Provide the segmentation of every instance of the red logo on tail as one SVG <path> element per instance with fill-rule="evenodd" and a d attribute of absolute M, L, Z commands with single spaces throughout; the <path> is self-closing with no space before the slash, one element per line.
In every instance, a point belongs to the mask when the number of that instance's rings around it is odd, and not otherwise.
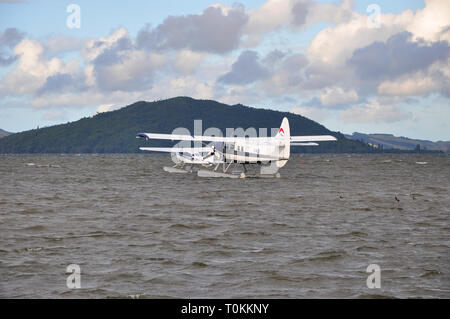
<path fill-rule="evenodd" d="M 280 135 L 282 133 L 283 136 L 285 133 L 283 129 L 284 128 L 280 128 L 278 132 Z"/>

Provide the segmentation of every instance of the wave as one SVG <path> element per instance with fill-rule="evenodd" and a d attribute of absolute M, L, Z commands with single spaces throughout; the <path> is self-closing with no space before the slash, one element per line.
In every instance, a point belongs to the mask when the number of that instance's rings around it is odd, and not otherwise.
<path fill-rule="evenodd" d="M 42 225 L 32 225 L 34 226 L 29 226 L 22 229 L 20 230 L 25 230 L 30 231 L 28 230 L 34 231 L 38 231 L 47 229 L 46 228 L 46 226 Z"/>
<path fill-rule="evenodd" d="M 443 274 L 439 271 L 434 269 L 426 269 L 425 272 L 424 272 L 418 277 L 424 278 L 433 277 Z"/>
<path fill-rule="evenodd" d="M 351 231 L 351 232 L 339 234 L 335 235 L 335 237 L 367 237 L 368 235 L 367 233 L 359 231 Z"/>

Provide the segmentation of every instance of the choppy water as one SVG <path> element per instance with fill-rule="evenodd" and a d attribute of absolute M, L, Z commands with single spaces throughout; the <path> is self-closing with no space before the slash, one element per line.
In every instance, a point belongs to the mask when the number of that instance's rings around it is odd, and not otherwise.
<path fill-rule="evenodd" d="M 254 179 L 236 180 L 169 174 L 161 169 L 169 160 L 168 155 L 146 155 L 32 155 L 0 156 L 0 297 L 25 298 L 128 297 L 219 297 L 316 298 L 401 297 L 450 297 L 450 198 L 450 157 L 442 155 L 295 155 L 282 171 L 280 179 Z M 81 289 L 68 289 L 66 285 L 66 266 L 76 263 L 81 267 Z M 366 268 L 369 264 L 378 264 L 381 268 L 381 289 L 368 289 Z"/>

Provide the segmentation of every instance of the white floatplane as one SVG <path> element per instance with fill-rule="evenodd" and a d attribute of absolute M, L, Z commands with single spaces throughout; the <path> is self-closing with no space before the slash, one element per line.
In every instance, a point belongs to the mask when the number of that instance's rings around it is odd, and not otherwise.
<path fill-rule="evenodd" d="M 191 173 L 195 170 L 200 177 L 218 177 L 243 178 L 247 176 L 258 177 L 281 177 L 277 170 L 284 166 L 290 158 L 290 146 L 318 146 L 317 142 L 328 141 L 336 141 L 336 137 L 329 135 L 299 136 L 291 136 L 289 122 L 285 116 L 277 133 L 274 137 L 231 137 L 213 136 L 148 133 L 138 133 L 136 138 L 172 140 L 195 142 L 201 142 L 205 147 L 140 147 L 140 150 L 147 151 L 172 153 L 172 158 L 176 164 L 171 167 L 164 167 L 165 171 L 172 173 Z M 260 173 L 253 175 L 248 175 L 246 166 L 251 164 L 258 165 L 260 169 Z M 241 164 L 241 170 L 235 170 Z M 234 166 L 230 173 L 230 168 L 233 163 Z M 222 163 L 222 170 L 218 169 Z M 211 142 L 207 145 L 203 142 Z"/>

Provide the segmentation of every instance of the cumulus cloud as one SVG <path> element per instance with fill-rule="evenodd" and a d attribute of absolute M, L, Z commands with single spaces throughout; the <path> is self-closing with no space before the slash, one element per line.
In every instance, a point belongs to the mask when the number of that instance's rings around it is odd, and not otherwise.
<path fill-rule="evenodd" d="M 32 101 L 32 106 L 39 108 L 47 108 L 56 107 L 60 108 L 65 107 L 75 107 L 98 106 L 107 104 L 120 105 L 124 106 L 140 100 L 143 100 L 146 92 L 137 92 L 115 91 L 106 93 L 93 88 L 79 92 L 65 91 L 58 94 L 35 96 Z"/>
<path fill-rule="evenodd" d="M 255 46 L 259 43 L 266 33 L 274 31 L 285 25 L 291 18 L 291 12 L 293 4 L 293 0 L 268 0 L 257 9 L 250 11 L 248 23 L 245 27 L 245 32 L 248 37 L 245 41 L 245 46 Z"/>
<path fill-rule="evenodd" d="M 170 16 L 154 29 L 148 25 L 139 31 L 137 39 L 137 43 L 139 47 L 149 49 L 190 49 L 188 50 L 223 54 L 237 48 L 240 42 L 243 30 L 248 18 L 243 6 L 237 5 L 231 9 L 225 10 L 220 6 L 211 6 L 206 8 L 202 14 L 198 15 Z"/>
<path fill-rule="evenodd" d="M 247 85 L 230 85 L 225 87 L 216 87 L 214 93 L 217 100 L 223 103 L 232 104 L 244 103 L 249 104 L 259 103 L 263 97 L 263 93 L 259 90 L 255 90 L 249 89 Z"/>
<path fill-rule="evenodd" d="M 433 91 L 439 87 L 438 83 L 430 77 L 412 77 L 414 78 L 408 77 L 400 79 L 393 81 L 385 81 L 381 83 L 378 87 L 378 93 L 382 95 L 403 96 L 408 96 L 423 95 L 429 93 Z"/>
<path fill-rule="evenodd" d="M 162 88 L 166 93 L 167 97 L 180 96 L 184 96 L 188 95 L 194 97 L 194 98 L 211 99 L 214 97 L 213 87 L 209 83 L 197 80 L 191 76 L 184 77 L 178 77 L 170 80 L 166 88 Z"/>
<path fill-rule="evenodd" d="M 378 84 L 377 93 L 382 96 L 419 96 L 428 94 L 434 92 L 440 92 L 447 96 L 450 89 L 450 59 L 435 62 L 425 70 L 421 70 L 401 76 L 393 80 L 386 80 Z"/>
<path fill-rule="evenodd" d="M 363 78 L 394 78 L 404 74 L 426 68 L 436 61 L 446 60 L 450 55 L 450 45 L 445 41 L 440 41 L 431 43 L 427 43 L 420 39 L 413 42 L 411 33 L 405 31 L 390 37 L 385 43 L 381 42 L 375 42 L 366 47 L 355 50 L 348 62 L 351 66 L 355 67 L 356 73 Z"/>
<path fill-rule="evenodd" d="M 81 71 L 79 61 L 73 60 L 67 63 L 57 58 L 46 59 L 43 54 L 44 50 L 43 45 L 38 41 L 30 39 L 24 39 L 14 47 L 14 52 L 18 57 L 18 65 L 14 70 L 4 76 L 0 85 L 0 88 L 3 94 L 32 94 L 38 91 L 46 82 L 49 77 L 59 74 L 75 74 Z"/>
<path fill-rule="evenodd" d="M 434 0 L 426 1 L 426 7 L 418 11 L 406 10 L 397 14 L 380 14 L 381 28 L 370 28 L 367 22 L 367 15 L 347 10 L 352 5 L 341 3 L 341 17 L 335 17 L 340 22 L 323 29 L 314 37 L 306 51 L 307 64 L 303 71 L 303 79 L 296 89 L 303 93 L 311 93 L 319 96 L 320 104 L 311 107 L 331 106 L 335 102 L 341 108 L 346 105 L 351 106 L 361 100 L 366 100 L 375 97 L 390 97 L 403 100 L 411 96 L 420 96 L 438 91 L 445 96 L 449 96 L 450 85 L 449 49 L 450 29 L 449 2 Z M 371 114 L 375 113 L 376 107 L 362 108 L 360 104 L 353 110 L 358 114 L 365 110 Z M 313 14 L 312 7 L 308 7 L 305 23 L 310 23 Z M 423 21 L 424 17 L 431 20 L 435 13 L 437 22 L 430 22 L 429 27 Z M 391 109 L 395 107 L 379 104 L 379 108 Z M 346 88 L 343 92 L 335 88 Z"/>
<path fill-rule="evenodd" d="M 270 52 L 264 57 L 260 58 L 259 54 L 255 51 L 251 50 L 244 50 L 232 65 L 230 71 L 218 77 L 217 83 L 233 86 L 227 89 L 227 94 L 231 94 L 235 96 L 243 96 L 243 92 L 246 92 L 248 97 L 253 100 L 249 95 L 256 96 L 279 97 L 280 94 L 284 94 L 291 93 L 298 89 L 303 80 L 303 76 L 302 71 L 307 64 L 307 60 L 303 54 L 295 54 L 274 50 Z M 250 93 L 250 89 L 243 87 L 251 84 L 255 84 L 254 91 L 259 90 L 262 93 Z"/>
<path fill-rule="evenodd" d="M 44 84 L 37 92 L 37 94 L 43 94 L 51 92 L 59 92 L 66 88 L 70 87 L 70 89 L 74 89 L 73 84 L 75 84 L 79 82 L 75 81 L 72 75 L 67 73 L 58 73 L 53 75 L 52 75 L 47 78 Z"/>
<path fill-rule="evenodd" d="M 51 37 L 45 41 L 45 49 L 49 55 L 53 55 L 66 52 L 77 51 L 82 50 L 86 41 L 83 39 L 68 36 L 58 35 Z"/>
<path fill-rule="evenodd" d="M 98 87 L 104 90 L 113 90 L 136 91 L 148 88 L 151 84 L 153 72 L 165 63 L 166 59 L 164 55 L 151 53 L 141 50 L 122 50 L 112 51 L 108 50 L 98 56 L 94 61 L 94 72 Z"/>
<path fill-rule="evenodd" d="M 363 105 L 353 106 L 341 112 L 339 116 L 339 119 L 347 123 L 378 123 L 382 122 L 387 123 L 391 123 L 395 122 L 402 121 L 412 118 L 412 113 L 405 111 L 394 105 L 381 105 L 377 100 L 372 100 L 367 103 Z"/>
<path fill-rule="evenodd" d="M 198 66 L 202 62 L 206 55 L 206 54 L 200 52 L 196 52 L 186 49 L 177 52 L 175 56 L 175 60 L 173 64 L 175 70 L 183 74 L 191 74 Z"/>
<path fill-rule="evenodd" d="M 117 106 L 113 106 L 115 105 L 111 103 L 109 104 L 102 104 L 97 107 L 96 112 L 97 113 L 102 113 L 111 111 L 117 108 Z"/>
<path fill-rule="evenodd" d="M 267 64 L 267 66 L 270 70 L 270 76 L 263 82 L 259 88 L 269 95 L 279 96 L 281 94 L 287 94 L 295 92 L 300 93 L 301 89 L 300 88 L 305 78 L 304 70 L 308 62 L 306 58 L 303 54 L 284 54 L 281 56 L 278 52 L 278 58 L 275 60 L 268 59 L 273 52 L 268 54 L 264 60 Z M 277 63 L 267 63 L 270 61 L 273 61 Z"/>
<path fill-rule="evenodd" d="M 330 111 L 331 110 L 321 108 L 306 106 L 297 106 L 293 108 L 289 111 L 295 114 L 298 114 L 318 122 L 322 121 L 332 115 Z"/>
<path fill-rule="evenodd" d="M 304 25 L 306 22 L 308 14 L 311 8 L 311 2 L 309 1 L 301 1 L 303 2 L 298 2 L 294 4 L 292 8 L 293 22 L 294 25 Z"/>
<path fill-rule="evenodd" d="M 53 110 L 55 111 L 45 112 L 47 113 L 43 114 L 42 119 L 47 121 L 62 120 L 67 120 L 66 115 L 63 111 L 59 110 Z"/>
<path fill-rule="evenodd" d="M 358 101 L 359 99 L 357 92 L 353 89 L 345 90 L 339 87 L 327 87 L 320 95 L 320 100 L 323 106 L 332 106 L 346 104 L 352 104 Z"/>
<path fill-rule="evenodd" d="M 5 66 L 10 64 L 17 60 L 17 56 L 12 51 L 15 45 L 21 41 L 24 37 L 24 33 L 20 32 L 17 28 L 8 28 L 3 31 L 0 31 L 0 66 Z"/>
<path fill-rule="evenodd" d="M 273 67 L 277 65 L 287 54 L 286 52 L 283 52 L 277 49 L 275 49 L 267 54 L 262 61 L 263 63 L 269 67 Z"/>
<path fill-rule="evenodd" d="M 315 1 L 312 3 L 305 20 L 306 25 L 310 25 L 322 22 L 328 23 L 337 24 L 343 23 L 349 21 L 352 17 L 352 11 L 354 6 L 352 0 L 341 0 L 339 4 L 331 3 L 324 3 Z"/>
<path fill-rule="evenodd" d="M 385 41 L 392 35 L 400 32 L 404 30 L 399 21 L 407 18 L 401 17 L 392 18 L 390 23 L 382 24 L 379 29 L 372 28 L 368 28 L 367 23 L 367 16 L 359 13 L 353 12 L 351 20 L 347 22 L 325 28 L 316 35 L 309 46 L 306 53 L 309 63 L 306 73 L 307 77 L 305 84 L 305 89 L 310 89 L 315 90 L 335 85 L 346 86 L 353 84 L 359 84 L 355 79 L 355 72 L 348 66 L 347 62 L 352 56 L 355 50 L 371 45 L 375 41 Z"/>
<path fill-rule="evenodd" d="M 258 54 L 258 52 L 248 50 L 241 53 L 236 62 L 233 63 L 231 71 L 219 77 L 217 81 L 227 84 L 247 84 L 263 79 L 268 76 L 268 71 L 260 64 Z"/>
<path fill-rule="evenodd" d="M 296 30 L 302 30 L 309 26 L 320 22 L 337 24 L 350 19 L 352 10 L 352 1 L 348 0 L 342 0 L 340 4 L 328 3 L 323 3 L 312 0 L 268 0 L 256 10 L 251 10 L 249 14 L 249 21 L 245 28 L 245 32 L 248 37 L 244 44 L 249 47 L 256 46 L 268 33 L 285 28 Z"/>
<path fill-rule="evenodd" d="M 131 46 L 131 40 L 127 30 L 122 26 L 105 37 L 94 38 L 87 41 L 82 51 L 82 57 L 87 61 L 92 61 L 105 51 L 109 49 L 124 49 L 125 46 Z"/>
<path fill-rule="evenodd" d="M 435 41 L 443 31 L 444 26 L 449 26 L 448 20 L 449 16 L 448 12 L 449 2 L 437 0 L 427 1 L 424 9 L 415 11 L 406 10 L 398 14 L 380 13 L 380 24 L 379 28 L 371 28 L 367 23 L 368 16 L 364 14 L 352 11 L 349 18 L 340 23 L 328 27 L 320 31 L 315 37 L 308 48 L 308 55 L 311 60 L 333 66 L 345 66 L 347 60 L 351 58 L 355 50 L 369 46 L 376 42 L 385 42 L 391 37 L 402 32 L 407 31 L 412 35 L 412 40 L 423 39 L 426 41 Z M 435 14 L 440 17 L 439 27 L 428 28 L 424 27 L 427 32 L 417 33 L 414 25 L 423 24 L 417 22 L 424 16 L 428 16 L 429 24 L 434 26 L 433 18 L 430 17 Z M 398 38 L 395 40 L 410 40 L 406 35 L 403 39 Z M 444 20 L 441 16 L 446 16 L 446 23 Z"/>
<path fill-rule="evenodd" d="M 442 41 L 446 41 L 450 43 L 449 21 L 450 17 L 450 1 L 444 0 L 425 0 L 425 8 L 417 11 L 413 19 L 407 22 L 406 30 L 410 32 L 414 35 L 414 39 L 424 39 L 431 42 Z"/>
<path fill-rule="evenodd" d="M 106 37 L 91 39 L 87 42 L 82 54 L 85 59 L 90 62 L 85 69 L 85 85 L 95 86 L 102 90 L 107 91 L 119 90 L 126 91 L 136 91 L 145 89 L 150 87 L 153 81 L 154 71 L 158 69 L 164 65 L 167 59 L 163 54 L 142 49 L 137 48 L 134 42 L 125 28 L 121 27 L 111 33 Z"/>

